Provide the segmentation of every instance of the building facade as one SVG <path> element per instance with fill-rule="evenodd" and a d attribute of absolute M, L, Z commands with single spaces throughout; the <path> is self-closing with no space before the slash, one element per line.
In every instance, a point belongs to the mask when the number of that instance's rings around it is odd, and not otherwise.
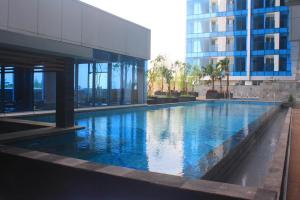
<path fill-rule="evenodd" d="M 142 104 L 146 101 L 145 74 L 147 62 L 150 58 L 150 30 L 77 0 L 55 0 L 51 1 L 37 0 L 0 0 L 0 112 L 12 112 L 55 109 L 59 103 L 66 101 L 62 108 L 71 105 L 76 108 L 99 106 L 133 104 Z M 69 82 L 64 87 L 64 80 Z M 61 73 L 64 78 L 60 77 Z"/>
<path fill-rule="evenodd" d="M 252 81 L 275 80 L 295 80 L 296 76 L 297 64 L 293 64 L 291 61 L 290 26 L 290 11 L 284 0 L 187 0 L 187 29 L 186 62 L 192 65 L 206 66 L 209 62 L 215 64 L 221 59 L 227 57 L 230 61 L 230 70 L 231 80 L 242 81 L 247 81 L 250 85 Z"/>

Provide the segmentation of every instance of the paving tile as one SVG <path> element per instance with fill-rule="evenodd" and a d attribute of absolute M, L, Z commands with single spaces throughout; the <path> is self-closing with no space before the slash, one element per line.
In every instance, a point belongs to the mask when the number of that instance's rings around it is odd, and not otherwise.
<path fill-rule="evenodd" d="M 88 161 L 72 158 L 64 158 L 62 159 L 61 159 L 54 161 L 54 163 L 63 165 L 68 166 L 73 166 L 71 167 L 84 163 Z"/>

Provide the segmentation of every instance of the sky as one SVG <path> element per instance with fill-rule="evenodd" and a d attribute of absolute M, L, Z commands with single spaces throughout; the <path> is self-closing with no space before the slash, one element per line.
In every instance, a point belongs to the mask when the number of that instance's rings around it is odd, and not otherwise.
<path fill-rule="evenodd" d="M 138 24 L 150 29 L 151 29 L 151 59 L 153 59 L 159 54 L 166 55 L 172 62 L 177 60 L 184 61 L 185 59 L 185 38 L 186 4 L 186 0 L 81 0 L 84 2 L 92 5 L 101 9 Z"/>

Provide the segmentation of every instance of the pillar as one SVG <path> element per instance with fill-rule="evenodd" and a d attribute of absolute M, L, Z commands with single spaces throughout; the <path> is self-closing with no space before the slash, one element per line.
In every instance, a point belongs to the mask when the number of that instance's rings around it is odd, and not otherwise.
<path fill-rule="evenodd" d="M 70 59 L 66 59 L 65 62 L 64 70 L 62 71 L 56 72 L 56 126 L 60 128 L 65 128 L 74 126 L 74 60 Z"/>

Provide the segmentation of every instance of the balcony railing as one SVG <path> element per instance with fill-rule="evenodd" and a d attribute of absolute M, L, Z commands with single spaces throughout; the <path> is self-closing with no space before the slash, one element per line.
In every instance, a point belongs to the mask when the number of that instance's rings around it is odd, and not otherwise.
<path fill-rule="evenodd" d="M 274 50 L 274 42 L 266 42 L 265 45 L 265 50 Z"/>
<path fill-rule="evenodd" d="M 211 28 L 211 32 L 218 32 L 218 26 L 216 25 L 212 25 Z"/>
<path fill-rule="evenodd" d="M 227 4 L 227 11 L 234 11 L 234 5 L 232 4 Z"/>
<path fill-rule="evenodd" d="M 214 13 L 218 12 L 218 6 L 214 5 L 216 6 L 212 6 L 211 8 L 211 12 Z"/>
<path fill-rule="evenodd" d="M 213 52 L 217 52 L 218 50 L 218 46 L 216 45 L 211 45 L 210 47 L 210 51 Z"/>
<path fill-rule="evenodd" d="M 227 29 L 227 33 L 228 32 L 234 31 L 234 25 L 232 24 L 227 24 L 226 31 Z"/>
<path fill-rule="evenodd" d="M 232 52 L 233 50 L 234 52 L 234 45 L 232 44 L 227 44 L 226 47 L 226 51 Z"/>

